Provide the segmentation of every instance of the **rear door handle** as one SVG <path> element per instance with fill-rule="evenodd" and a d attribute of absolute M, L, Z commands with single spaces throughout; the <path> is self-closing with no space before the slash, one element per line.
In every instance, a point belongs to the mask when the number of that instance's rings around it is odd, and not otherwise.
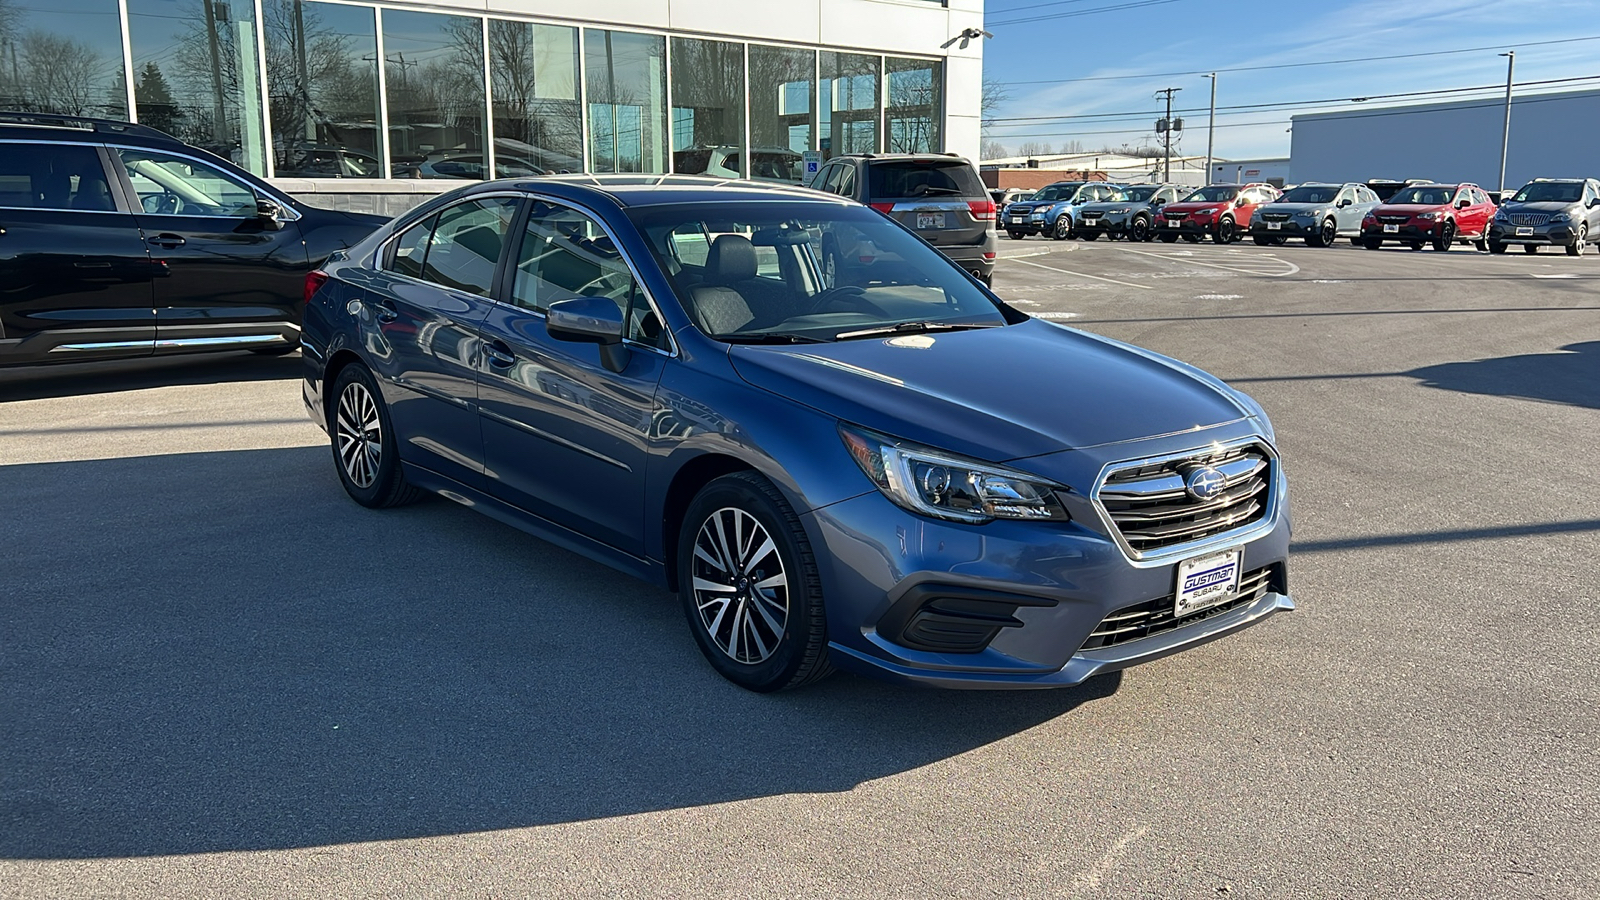
<path fill-rule="evenodd" d="M 173 249 L 184 245 L 187 241 L 181 236 L 168 233 L 162 233 L 148 239 L 147 242 L 153 246 L 165 249 Z"/>
<path fill-rule="evenodd" d="M 507 345 L 498 340 L 494 340 L 485 345 L 484 352 L 490 366 L 498 368 L 508 368 L 514 365 L 516 361 L 515 355 Z"/>

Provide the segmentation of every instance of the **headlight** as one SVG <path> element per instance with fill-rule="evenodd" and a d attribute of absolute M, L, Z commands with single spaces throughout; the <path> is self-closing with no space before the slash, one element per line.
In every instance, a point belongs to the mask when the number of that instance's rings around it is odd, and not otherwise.
<path fill-rule="evenodd" d="M 1567 222 L 1571 220 L 1571 214 L 1566 212 L 1559 212 L 1552 215 L 1549 220 L 1552 223 L 1556 223 Z"/>
<path fill-rule="evenodd" d="M 1416 215 L 1417 220 L 1431 221 L 1441 218 L 1445 215 L 1440 212 L 1424 212 Z"/>
<path fill-rule="evenodd" d="M 1505 210 L 1501 210 L 1497 210 L 1494 217 L 1495 221 L 1502 222 L 1510 222 L 1510 215 Z"/>
<path fill-rule="evenodd" d="M 909 511 L 944 519 L 981 524 L 997 518 L 1052 521 L 1067 521 L 1071 519 L 1056 497 L 1057 486 L 1006 468 L 973 460 L 841 424 L 839 432 L 853 458 L 887 498 Z"/>
<path fill-rule="evenodd" d="M 1295 218 L 1308 219 L 1314 219 L 1322 214 L 1322 210 L 1303 210 L 1295 213 Z"/>
<path fill-rule="evenodd" d="M 1131 212 L 1131 208 L 1115 208 L 1107 211 L 1107 215 L 1114 215 L 1125 214 Z"/>

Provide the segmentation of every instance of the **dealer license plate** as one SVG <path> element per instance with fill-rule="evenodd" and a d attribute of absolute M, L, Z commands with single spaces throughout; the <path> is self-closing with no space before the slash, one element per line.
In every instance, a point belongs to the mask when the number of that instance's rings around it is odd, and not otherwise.
<path fill-rule="evenodd" d="M 1175 228 L 1179 227 L 1179 222 L 1175 220 L 1166 220 L 1165 223 L 1165 227 L 1171 228 Z"/>
<path fill-rule="evenodd" d="M 1534 227 L 1516 227 L 1516 236 L 1532 236 L 1534 233 Z"/>
<path fill-rule="evenodd" d="M 1242 550 L 1236 548 L 1180 561 L 1177 566 L 1177 586 L 1174 616 L 1180 618 L 1223 603 L 1237 595 L 1240 587 Z"/>
<path fill-rule="evenodd" d="M 1010 217 L 1010 222 L 1013 224 L 1026 224 L 1027 216 L 1023 215 L 1014 215 Z"/>
<path fill-rule="evenodd" d="M 1282 230 L 1282 223 L 1278 222 L 1267 222 L 1266 225 L 1267 230 Z"/>
<path fill-rule="evenodd" d="M 941 229 L 945 227 L 945 216 L 943 212 L 937 213 L 918 213 L 916 219 L 916 227 L 919 229 Z"/>
<path fill-rule="evenodd" d="M 1386 233 L 1398 233 L 1399 229 L 1399 224 L 1385 224 L 1382 229 Z"/>

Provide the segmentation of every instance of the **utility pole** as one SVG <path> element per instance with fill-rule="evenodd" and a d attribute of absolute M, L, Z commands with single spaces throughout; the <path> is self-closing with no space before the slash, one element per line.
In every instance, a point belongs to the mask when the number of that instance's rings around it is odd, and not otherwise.
<path fill-rule="evenodd" d="M 1508 58 L 1508 72 L 1506 86 L 1502 150 L 1500 165 L 1499 192 L 1504 195 L 1511 116 L 1515 54 L 1513 50 L 1499 55 Z"/>
<path fill-rule="evenodd" d="M 1207 184 L 1211 182 L 1211 170 L 1213 163 L 1214 135 L 1214 124 L 1216 104 L 1216 93 L 1217 89 L 1216 72 L 1201 76 L 1210 79 L 1210 111 L 1208 115 L 1208 138 L 1205 174 L 1204 179 Z"/>
<path fill-rule="evenodd" d="M 1164 182 L 1171 183 L 1170 167 L 1171 159 L 1172 109 L 1173 95 L 1182 88 L 1169 88 L 1156 91 L 1157 96 L 1165 95 L 1166 105 L 1166 114 L 1162 121 L 1162 131 L 1164 135 L 1165 160 L 1164 165 Z"/>

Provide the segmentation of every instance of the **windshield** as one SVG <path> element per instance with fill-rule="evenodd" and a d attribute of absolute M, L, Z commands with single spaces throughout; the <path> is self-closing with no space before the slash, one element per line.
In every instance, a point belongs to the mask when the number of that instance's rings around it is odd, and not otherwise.
<path fill-rule="evenodd" d="M 995 301 L 942 254 L 880 214 L 866 207 L 807 202 L 746 201 L 642 207 L 628 213 L 673 286 L 674 294 L 695 324 L 708 335 L 735 343 L 832 341 L 859 332 L 895 326 L 918 330 L 1004 325 L 1008 321 Z"/>
<path fill-rule="evenodd" d="M 1513 202 L 1555 202 L 1576 203 L 1582 198 L 1584 186 L 1582 183 L 1568 183 L 1536 182 L 1523 187 L 1513 198 Z"/>
<path fill-rule="evenodd" d="M 1275 202 L 1286 203 L 1324 204 L 1333 202 L 1340 190 L 1338 186 L 1299 186 L 1288 191 Z"/>
<path fill-rule="evenodd" d="M 1159 189 L 1158 187 L 1137 187 L 1135 188 L 1126 188 L 1118 190 L 1113 198 L 1114 201 L 1143 203 L 1149 201 Z"/>
<path fill-rule="evenodd" d="M 1082 183 L 1067 183 L 1048 186 L 1035 194 L 1031 199 L 1035 201 L 1054 201 L 1067 200 L 1074 195 Z"/>
<path fill-rule="evenodd" d="M 1198 189 L 1185 198 L 1183 202 L 1219 202 L 1233 200 L 1242 189 L 1237 186 L 1218 186 L 1214 185 Z"/>
<path fill-rule="evenodd" d="M 1388 202 L 1397 205 L 1407 204 L 1418 205 L 1442 205 L 1450 203 L 1455 193 L 1455 188 L 1447 186 L 1414 186 L 1405 188 L 1397 192 Z"/>

